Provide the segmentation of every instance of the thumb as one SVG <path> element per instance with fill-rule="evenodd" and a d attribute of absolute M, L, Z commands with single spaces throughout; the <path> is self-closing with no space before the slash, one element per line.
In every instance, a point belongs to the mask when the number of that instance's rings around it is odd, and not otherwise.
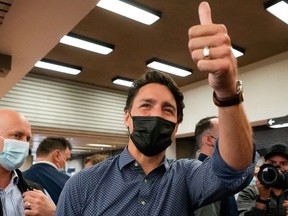
<path fill-rule="evenodd" d="M 201 2 L 199 6 L 198 11 L 200 23 L 202 25 L 212 24 L 211 11 L 210 7 L 208 3 L 209 2 Z"/>

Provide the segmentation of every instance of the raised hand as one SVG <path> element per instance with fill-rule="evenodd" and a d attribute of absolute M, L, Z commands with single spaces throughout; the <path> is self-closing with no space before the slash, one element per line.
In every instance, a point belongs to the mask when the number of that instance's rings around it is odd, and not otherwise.
<path fill-rule="evenodd" d="M 228 35 L 227 30 L 225 26 L 221 24 L 213 24 L 212 20 L 210 7 L 207 2 L 202 2 L 199 6 L 198 11 L 199 15 L 200 25 L 197 25 L 190 28 L 188 33 L 189 37 L 189 42 L 188 46 L 193 60 L 197 65 L 198 69 L 202 72 L 209 74 L 209 83 L 212 88 L 216 91 L 217 96 L 221 98 L 225 98 L 236 94 L 236 87 L 237 65 L 236 60 L 232 52 L 231 45 L 230 37 Z"/>

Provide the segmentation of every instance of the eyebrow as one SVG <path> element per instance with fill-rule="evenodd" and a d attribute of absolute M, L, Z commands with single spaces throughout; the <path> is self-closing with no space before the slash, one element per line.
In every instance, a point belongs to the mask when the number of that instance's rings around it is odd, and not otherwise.
<path fill-rule="evenodd" d="M 171 108 L 175 111 L 177 110 L 175 106 L 172 104 L 168 102 L 164 102 L 164 106 L 166 107 L 170 107 Z"/>
<path fill-rule="evenodd" d="M 170 107 L 171 108 L 175 111 L 177 110 L 175 106 L 169 102 L 166 101 L 162 103 L 162 106 L 166 107 Z M 142 99 L 141 98 L 140 102 L 146 102 L 154 104 L 156 103 L 156 100 L 152 98 L 150 98 L 144 99 L 146 98 Z"/>

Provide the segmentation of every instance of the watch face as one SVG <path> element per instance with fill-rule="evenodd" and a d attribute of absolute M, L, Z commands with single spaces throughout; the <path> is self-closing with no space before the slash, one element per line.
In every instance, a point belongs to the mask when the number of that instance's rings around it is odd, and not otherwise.
<path fill-rule="evenodd" d="M 236 88 L 237 94 L 241 92 L 243 92 L 243 88 L 242 81 L 241 80 L 237 80 L 236 83 Z"/>

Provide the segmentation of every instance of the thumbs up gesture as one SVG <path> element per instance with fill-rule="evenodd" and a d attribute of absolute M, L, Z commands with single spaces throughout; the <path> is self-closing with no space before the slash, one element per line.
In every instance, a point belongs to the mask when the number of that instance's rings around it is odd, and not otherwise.
<path fill-rule="evenodd" d="M 221 24 L 214 24 L 212 21 L 210 5 L 206 2 L 201 2 L 198 9 L 200 25 L 192 26 L 189 30 L 188 34 L 189 38 L 188 46 L 190 51 L 191 56 L 200 71 L 208 74 L 208 78 L 209 84 L 215 91 L 215 92 L 219 98 L 226 98 L 236 94 L 236 90 L 237 62 L 232 52 L 231 45 L 231 41 L 228 35 L 227 30 L 225 26 Z"/>

